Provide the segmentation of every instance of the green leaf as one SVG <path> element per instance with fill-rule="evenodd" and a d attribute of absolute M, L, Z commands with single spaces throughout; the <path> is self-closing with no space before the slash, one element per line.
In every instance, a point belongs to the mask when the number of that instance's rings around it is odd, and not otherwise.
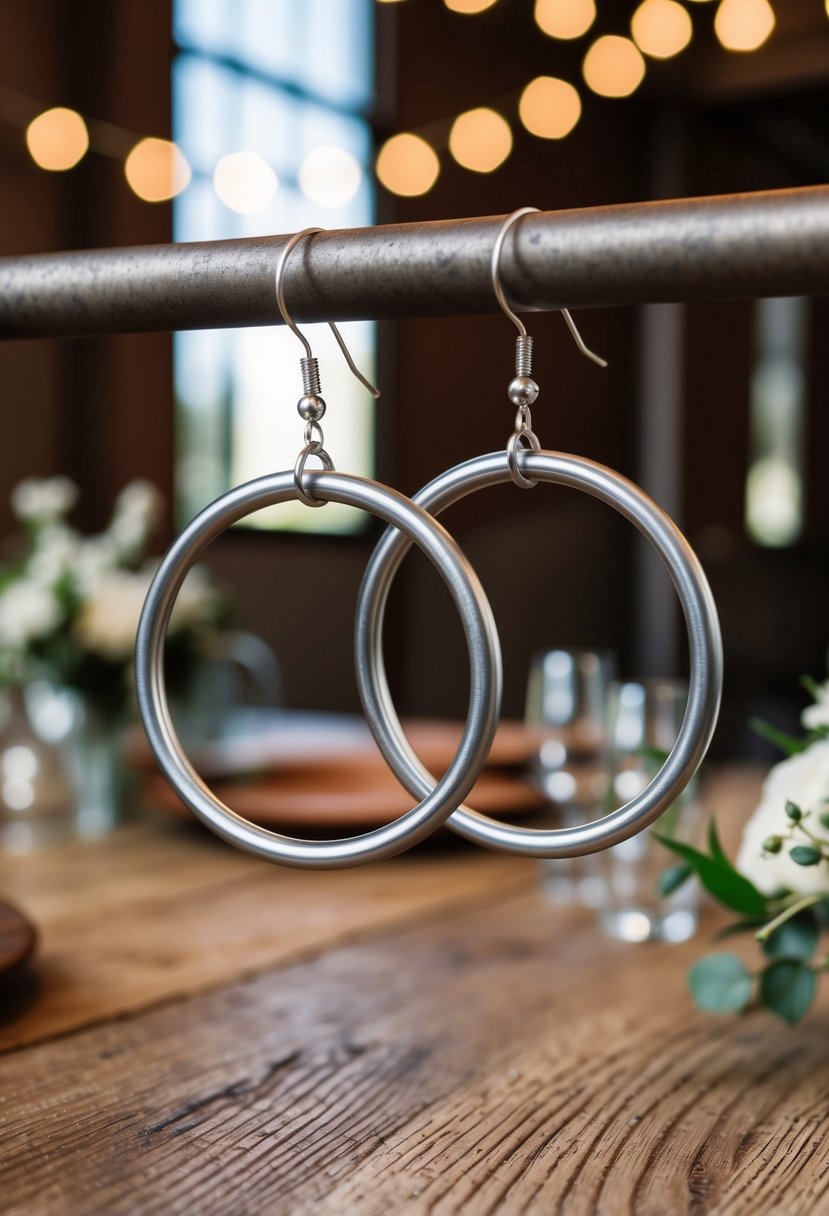
<path fill-rule="evenodd" d="M 731 865 L 725 854 L 720 842 L 715 821 L 713 816 L 709 822 L 708 831 L 708 845 L 710 854 L 713 859 L 727 865 Z"/>
<path fill-rule="evenodd" d="M 753 979 L 739 958 L 729 953 L 720 953 L 703 957 L 689 971 L 689 984 L 694 1001 L 701 1009 L 716 1013 L 741 1012 L 747 1005 L 752 995 Z"/>
<path fill-rule="evenodd" d="M 760 986 L 760 996 L 763 1003 L 779 1017 L 790 1024 L 797 1022 L 808 1010 L 813 1001 L 817 986 L 817 977 L 815 971 L 802 961 L 793 959 L 779 959 L 767 966 L 761 975 Z"/>
<path fill-rule="evenodd" d="M 789 850 L 789 857 L 799 865 L 804 866 L 810 866 L 817 865 L 822 859 L 822 854 L 818 849 L 810 845 L 798 845 Z"/>
<path fill-rule="evenodd" d="M 819 940 L 820 928 L 814 916 L 808 913 L 793 917 L 779 925 L 762 944 L 763 951 L 770 957 L 806 960 L 812 957 Z"/>
<path fill-rule="evenodd" d="M 806 689 L 812 697 L 815 702 L 820 702 L 822 690 L 821 686 L 815 679 L 808 675 L 802 675 L 799 681 L 802 687 Z"/>
<path fill-rule="evenodd" d="M 665 869 L 659 876 L 657 882 L 657 891 L 660 897 L 667 898 L 681 887 L 693 874 L 693 868 L 686 862 L 680 862 Z"/>
<path fill-rule="evenodd" d="M 690 865 L 707 891 L 724 905 L 748 917 L 763 917 L 767 908 L 765 898 L 750 881 L 738 873 L 731 865 L 711 858 L 688 845 L 654 833 L 658 840 Z"/>
<path fill-rule="evenodd" d="M 805 750 L 809 743 L 809 739 L 800 739 L 785 732 L 760 719 L 754 718 L 750 720 L 750 726 L 756 733 L 765 738 L 788 755 L 794 755 Z"/>
<path fill-rule="evenodd" d="M 650 745 L 646 745 L 641 748 L 639 753 L 643 759 L 647 759 L 653 764 L 660 767 L 664 764 L 670 754 L 669 751 Z"/>

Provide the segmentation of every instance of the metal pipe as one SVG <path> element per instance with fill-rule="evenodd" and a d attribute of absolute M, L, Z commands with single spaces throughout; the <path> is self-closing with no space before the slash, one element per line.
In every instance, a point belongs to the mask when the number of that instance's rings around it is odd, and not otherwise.
<path fill-rule="evenodd" d="M 518 308 L 529 310 L 784 295 L 822 294 L 829 286 L 829 185 L 800 189 L 540 213 L 522 218 L 505 243 L 501 272 L 505 289 Z M 11 338 L 280 324 L 274 289 L 274 268 L 287 236 L 274 236 L 226 241 L 49 254 L 0 259 L 0 336 Z M 496 311 L 489 272 L 491 250 L 504 216 L 335 230 L 314 236 L 296 250 L 285 279 L 293 314 L 300 320 L 394 319 Z"/>

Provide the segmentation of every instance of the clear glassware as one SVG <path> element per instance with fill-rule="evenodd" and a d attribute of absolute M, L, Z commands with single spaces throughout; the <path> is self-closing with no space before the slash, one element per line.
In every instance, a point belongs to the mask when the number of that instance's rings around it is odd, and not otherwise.
<path fill-rule="evenodd" d="M 565 827 L 583 823 L 603 813 L 609 783 L 607 711 L 609 688 L 616 674 L 616 659 L 613 652 L 562 648 L 543 651 L 534 656 L 530 671 L 525 712 L 526 724 L 543 729 L 543 738 L 532 764 L 533 779 L 546 797 L 550 826 Z M 542 890 L 553 903 L 597 907 L 602 901 L 602 876 L 596 856 L 571 859 L 547 860 L 540 862 Z"/>
<path fill-rule="evenodd" d="M 679 860 L 654 837 L 653 830 L 695 845 L 699 824 L 699 808 L 696 795 L 696 784 L 694 780 L 655 826 L 601 853 L 600 864 L 603 879 L 599 923 L 608 935 L 631 943 L 652 940 L 679 942 L 689 939 L 696 931 L 698 919 L 698 891 L 695 879 L 689 879 L 675 892 L 665 897 L 659 893 L 660 874 Z M 612 790 L 616 806 L 640 794 L 655 774 L 676 740 L 685 710 L 688 688 L 685 682 L 666 678 L 614 684 L 610 691 L 610 723 Z"/>

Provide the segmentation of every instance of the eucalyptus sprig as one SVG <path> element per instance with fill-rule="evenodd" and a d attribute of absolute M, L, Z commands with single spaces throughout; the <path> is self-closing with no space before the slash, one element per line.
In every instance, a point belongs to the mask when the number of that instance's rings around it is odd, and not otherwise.
<path fill-rule="evenodd" d="M 734 867 L 722 849 L 714 820 L 710 821 L 707 854 L 663 835 L 657 836 L 663 845 L 683 860 L 663 874 L 663 895 L 672 892 L 695 873 L 703 886 L 718 902 L 742 915 L 740 919 L 719 932 L 718 938 L 752 932 L 769 961 L 754 971 L 748 970 L 740 958 L 729 952 L 718 952 L 700 959 L 689 972 L 689 984 L 695 1004 L 712 1013 L 735 1013 L 744 1011 L 753 998 L 788 1023 L 795 1023 L 807 1012 L 815 997 L 819 974 L 829 968 L 829 957 L 815 958 L 822 930 L 829 925 L 829 892 L 802 896 L 782 892 L 768 897 Z M 785 808 L 790 826 L 789 830 L 765 841 L 768 853 L 777 853 L 801 832 L 811 843 L 791 845 L 789 855 L 796 864 L 809 867 L 829 860 L 829 844 L 812 833 L 806 823 L 811 814 L 790 801 Z"/>

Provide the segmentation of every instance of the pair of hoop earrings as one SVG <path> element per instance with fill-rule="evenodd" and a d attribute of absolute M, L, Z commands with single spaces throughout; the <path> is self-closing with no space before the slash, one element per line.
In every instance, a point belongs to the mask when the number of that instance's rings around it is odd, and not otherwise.
<path fill-rule="evenodd" d="M 349 867 L 392 856 L 421 841 L 443 823 L 468 839 L 489 848 L 541 858 L 575 857 L 617 844 L 651 824 L 672 804 L 693 776 L 708 747 L 716 723 L 722 683 L 722 649 L 717 613 L 705 575 L 691 547 L 667 515 L 638 487 L 618 473 L 583 457 L 543 450 L 532 428 L 530 409 L 539 391 L 532 377 L 532 337 L 507 304 L 499 278 L 500 250 L 513 223 L 536 208 L 523 208 L 508 216 L 494 244 L 491 265 L 493 288 L 501 308 L 517 327 L 516 374 L 507 391 L 517 413 L 506 450 L 476 457 L 440 475 L 411 499 L 371 479 L 336 471 L 325 447 L 320 423 L 326 408 L 321 396 L 317 360 L 287 310 L 283 287 L 286 262 L 297 243 L 321 229 L 306 229 L 287 241 L 276 267 L 276 297 L 282 317 L 303 344 L 306 354 L 301 360 L 303 392 L 297 407 L 306 424 L 303 445 L 293 469 L 256 479 L 221 496 L 192 520 L 165 555 L 148 593 L 136 636 L 136 681 L 139 706 L 151 747 L 165 776 L 188 808 L 217 834 L 238 847 L 266 859 L 301 868 Z M 501 691 L 501 652 L 492 611 L 473 568 L 435 516 L 466 495 L 508 480 L 525 489 L 542 482 L 570 486 L 603 501 L 629 520 L 652 544 L 669 571 L 683 609 L 689 641 L 690 683 L 686 712 L 674 748 L 653 780 L 636 798 L 597 820 L 564 829 L 538 830 L 505 824 L 463 805 L 487 759 L 498 722 Z M 292 838 L 249 823 L 217 798 L 193 769 L 176 734 L 167 702 L 163 661 L 164 640 L 176 597 L 189 570 L 217 534 L 257 509 L 296 499 L 315 509 L 330 501 L 365 509 L 390 524 L 370 558 L 357 599 L 355 657 L 359 691 L 369 725 L 388 765 L 418 803 L 398 820 L 360 835 L 325 841 Z M 413 543 L 425 553 L 445 582 L 461 618 L 470 663 L 470 693 L 466 723 L 455 757 L 440 781 L 425 769 L 405 736 L 388 688 L 382 650 L 383 622 L 389 589 L 400 563 Z M 380 396 L 355 366 L 335 324 L 329 323 L 352 371 L 375 396 Z M 584 344 L 567 309 L 562 313 L 582 353 L 604 365 Z M 306 469 L 310 455 L 320 459 L 322 470 Z"/>

